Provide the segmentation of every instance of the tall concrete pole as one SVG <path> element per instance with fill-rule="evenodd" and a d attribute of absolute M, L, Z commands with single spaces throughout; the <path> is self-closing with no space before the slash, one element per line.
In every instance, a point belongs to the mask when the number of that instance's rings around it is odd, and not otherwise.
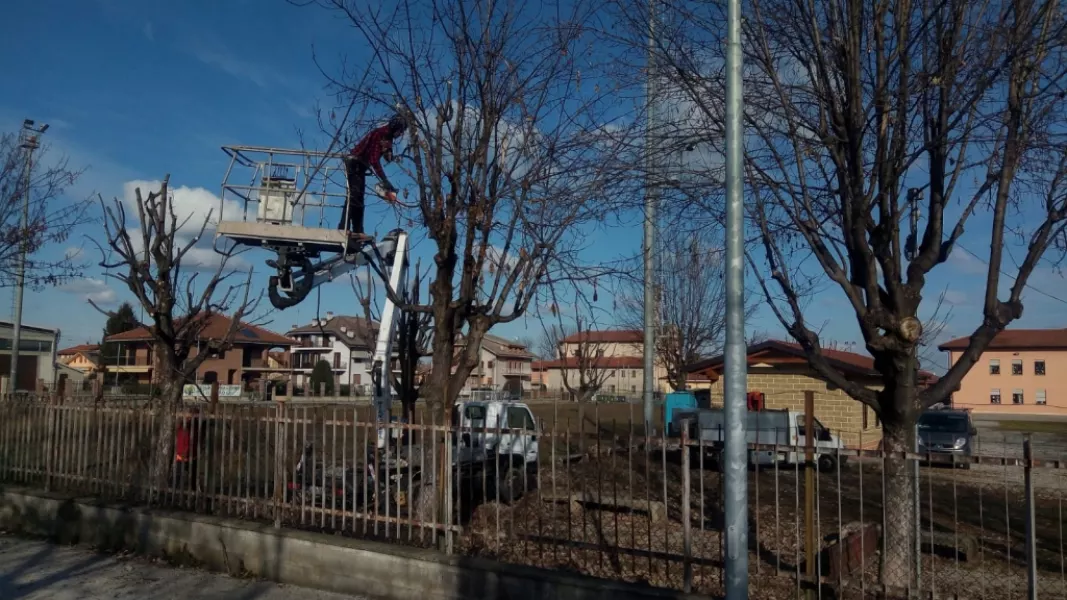
<path fill-rule="evenodd" d="M 728 0 L 728 14 L 726 116 L 726 301 L 726 327 L 724 381 L 725 430 L 725 532 L 726 536 L 725 595 L 728 600 L 744 600 L 748 598 L 748 512 L 746 420 L 747 364 L 744 322 L 744 220 L 742 166 L 742 88 L 741 11 L 740 0 Z"/>
<path fill-rule="evenodd" d="M 645 212 L 643 246 L 644 280 L 644 346 L 643 350 L 644 366 L 644 384 L 643 395 L 645 430 L 651 433 L 653 418 L 653 403 L 655 387 L 655 363 L 656 283 L 654 247 L 656 216 L 656 186 L 653 173 L 657 163 L 656 157 L 657 147 L 655 140 L 657 83 L 655 79 L 658 75 L 655 66 L 655 43 L 657 12 L 655 6 L 656 0 L 649 0 L 649 17 L 646 98 L 647 123 L 646 148 Z"/>
<path fill-rule="evenodd" d="M 33 151 L 39 147 L 38 136 L 48 129 L 47 125 L 36 128 L 32 120 L 26 119 L 23 124 L 23 128 L 20 137 L 20 146 L 25 152 L 23 204 L 20 239 L 20 255 L 16 273 L 16 286 L 14 302 L 13 330 L 8 392 L 17 392 L 17 382 L 19 351 L 21 340 L 21 327 L 28 241 L 26 237 L 29 224 L 29 209 L 31 198 L 32 157 Z"/>

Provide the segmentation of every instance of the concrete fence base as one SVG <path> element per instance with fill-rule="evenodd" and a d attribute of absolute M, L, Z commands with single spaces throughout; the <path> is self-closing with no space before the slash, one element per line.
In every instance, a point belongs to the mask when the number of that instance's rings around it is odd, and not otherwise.
<path fill-rule="evenodd" d="M 247 575 L 282 583 L 384 599 L 454 600 L 473 598 L 488 600 L 656 600 L 698 598 L 675 592 L 475 558 L 443 555 L 434 551 L 308 532 L 274 528 L 270 525 L 224 518 L 119 505 L 18 488 L 0 488 L 0 529 L 48 537 L 57 543 L 82 543 L 113 550 L 123 549 L 238 575 Z"/>

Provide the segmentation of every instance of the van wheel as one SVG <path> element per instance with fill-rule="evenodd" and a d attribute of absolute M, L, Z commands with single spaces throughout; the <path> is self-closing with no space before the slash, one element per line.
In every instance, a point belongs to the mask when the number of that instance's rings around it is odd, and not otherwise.
<path fill-rule="evenodd" d="M 507 504 L 511 504 L 520 498 L 523 494 L 526 481 L 526 471 L 522 465 L 506 464 L 501 467 L 499 481 L 499 498 L 502 503 Z"/>
<path fill-rule="evenodd" d="M 826 454 L 822 454 L 817 461 L 818 469 L 825 472 L 832 471 L 836 468 L 837 462 L 834 456 Z"/>

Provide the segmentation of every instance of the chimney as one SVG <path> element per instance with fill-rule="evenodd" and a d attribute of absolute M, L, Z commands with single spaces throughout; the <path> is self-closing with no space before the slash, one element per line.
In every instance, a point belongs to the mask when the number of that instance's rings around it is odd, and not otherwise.
<path fill-rule="evenodd" d="M 319 320 L 317 319 L 312 319 L 311 324 L 312 327 L 316 327 L 319 326 Z"/>
<path fill-rule="evenodd" d="M 332 320 L 334 315 L 332 311 L 327 311 L 325 315 L 326 317 L 326 322 Z"/>
<path fill-rule="evenodd" d="M 353 338 L 355 332 L 353 331 L 349 331 L 348 330 L 347 335 L 349 338 Z"/>
<path fill-rule="evenodd" d="M 342 325 L 340 328 L 340 332 L 342 333 L 346 333 L 347 331 L 347 327 Z"/>

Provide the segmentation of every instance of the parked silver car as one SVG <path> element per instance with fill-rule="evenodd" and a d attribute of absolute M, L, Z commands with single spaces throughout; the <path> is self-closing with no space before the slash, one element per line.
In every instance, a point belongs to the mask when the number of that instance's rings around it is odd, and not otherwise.
<path fill-rule="evenodd" d="M 966 410 L 928 410 L 921 415 L 918 421 L 918 440 L 919 452 L 924 453 L 944 455 L 953 455 L 969 458 L 972 454 L 977 432 L 967 411 Z M 968 462 L 960 463 L 961 468 L 968 469 L 972 463 Z"/>

